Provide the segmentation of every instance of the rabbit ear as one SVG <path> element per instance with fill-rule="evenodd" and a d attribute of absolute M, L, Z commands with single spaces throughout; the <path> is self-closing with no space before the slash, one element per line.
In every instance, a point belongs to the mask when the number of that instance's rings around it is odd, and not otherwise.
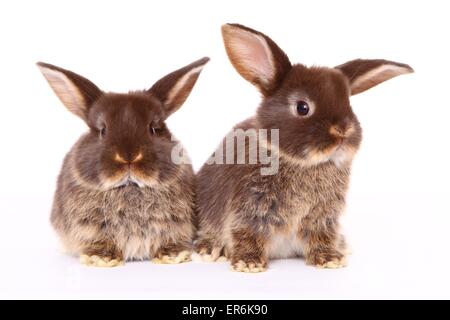
<path fill-rule="evenodd" d="M 222 26 L 222 34 L 227 54 L 231 62 L 240 75 L 259 89 L 264 96 L 268 96 L 276 90 L 281 83 L 284 77 L 292 66 L 286 54 L 278 47 L 274 41 L 264 34 L 241 25 L 237 24 L 226 24 Z"/>
<path fill-rule="evenodd" d="M 102 94 L 101 90 L 94 84 L 87 79 L 68 70 L 63 69 L 53 65 L 41 62 L 36 63 L 53 90 L 68 110 L 86 121 L 88 115 L 88 111 L 93 102 Z"/>
<path fill-rule="evenodd" d="M 188 97 L 200 74 L 205 64 L 209 61 L 209 57 L 205 57 L 192 63 L 165 76 L 155 83 L 147 92 L 160 100 L 165 107 L 166 117 L 178 110 Z"/>
<path fill-rule="evenodd" d="M 381 59 L 369 60 L 357 59 L 338 66 L 336 68 L 342 71 L 346 76 L 349 79 L 351 91 L 351 95 L 355 95 L 371 88 L 385 81 L 397 76 L 414 72 L 414 71 L 409 65 L 405 64 Z"/>

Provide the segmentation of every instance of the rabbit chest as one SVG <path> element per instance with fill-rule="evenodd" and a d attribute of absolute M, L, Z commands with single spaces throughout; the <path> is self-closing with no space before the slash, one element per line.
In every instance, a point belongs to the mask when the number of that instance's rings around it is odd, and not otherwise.
<path fill-rule="evenodd" d="M 182 197 L 174 197 L 170 190 L 162 189 L 141 188 L 134 186 L 124 186 L 104 192 L 85 192 L 74 193 L 74 198 L 66 203 L 67 217 L 72 225 L 77 225 L 71 230 L 76 236 L 86 240 L 91 236 L 96 237 L 100 234 L 107 238 L 112 239 L 121 250 L 126 259 L 150 259 L 152 255 L 162 244 L 170 242 L 171 238 L 176 237 L 177 227 L 185 221 L 190 221 L 192 210 L 187 200 Z M 71 206 L 72 200 L 77 206 Z"/>
<path fill-rule="evenodd" d="M 167 205 L 166 196 L 162 193 L 155 192 L 144 188 L 140 188 L 133 186 L 125 186 L 120 188 L 114 189 L 107 192 L 99 203 L 100 207 L 105 219 L 105 229 L 111 229 L 112 234 L 122 234 L 144 236 L 148 234 L 157 234 L 159 233 L 154 224 L 159 220 L 164 220 Z"/>
<path fill-rule="evenodd" d="M 349 168 L 340 168 L 331 163 L 326 163 L 321 165 L 308 168 L 284 164 L 277 176 L 273 176 L 274 182 L 271 186 L 276 194 L 273 198 L 276 205 L 272 204 L 275 209 L 270 213 L 276 217 L 277 223 L 271 225 L 269 229 L 269 237 L 268 254 L 270 258 L 284 258 L 303 255 L 301 236 L 302 228 L 307 228 L 306 221 L 322 219 L 327 215 L 333 215 L 341 212 L 344 206 L 349 174 Z"/>

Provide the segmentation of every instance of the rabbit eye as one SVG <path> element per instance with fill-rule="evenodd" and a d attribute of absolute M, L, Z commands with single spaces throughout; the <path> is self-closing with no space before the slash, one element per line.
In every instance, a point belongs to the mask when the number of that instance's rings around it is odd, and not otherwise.
<path fill-rule="evenodd" d="M 150 124 L 149 126 L 149 130 L 151 135 L 156 135 L 158 130 L 159 129 L 154 126 L 155 125 Z"/>
<path fill-rule="evenodd" d="M 296 106 L 297 110 L 297 113 L 301 116 L 305 116 L 309 114 L 310 108 L 307 102 L 300 100 L 302 101 L 298 101 Z"/>
<path fill-rule="evenodd" d="M 163 132 L 163 124 L 159 121 L 155 121 L 154 119 L 149 125 L 149 131 L 150 135 L 157 135 Z"/>
<path fill-rule="evenodd" d="M 105 136 L 106 132 L 106 127 L 102 127 L 100 131 L 100 136 L 103 137 Z"/>

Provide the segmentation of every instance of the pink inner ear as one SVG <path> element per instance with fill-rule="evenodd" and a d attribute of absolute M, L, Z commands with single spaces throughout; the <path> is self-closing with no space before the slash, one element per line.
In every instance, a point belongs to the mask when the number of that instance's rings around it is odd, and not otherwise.
<path fill-rule="evenodd" d="M 412 72 L 412 70 L 405 67 L 391 64 L 384 64 L 370 70 L 353 80 L 351 87 L 352 95 L 354 95 L 367 90 L 377 85 L 394 77 Z"/>
<path fill-rule="evenodd" d="M 265 39 L 261 36 L 242 30 L 235 29 L 232 30 L 229 44 L 238 63 L 239 63 L 240 67 L 247 71 L 252 77 L 260 79 L 267 83 L 274 77 L 274 67 L 272 54 Z"/>

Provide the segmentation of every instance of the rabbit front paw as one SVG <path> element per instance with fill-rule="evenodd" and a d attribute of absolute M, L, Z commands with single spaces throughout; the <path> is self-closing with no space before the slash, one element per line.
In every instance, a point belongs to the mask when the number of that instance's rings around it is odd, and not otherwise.
<path fill-rule="evenodd" d="M 345 256 L 339 253 L 335 253 L 337 254 L 319 254 L 313 255 L 307 258 L 307 264 L 310 265 L 316 266 L 318 268 L 335 269 L 344 267 L 347 265 Z"/>
<path fill-rule="evenodd" d="M 344 258 L 338 259 L 336 258 L 330 261 L 324 262 L 326 263 L 316 265 L 316 267 L 320 268 L 335 269 L 345 267 L 347 266 L 345 256 Z"/>
<path fill-rule="evenodd" d="M 112 267 L 116 267 L 124 264 L 124 261 L 120 258 L 105 257 L 96 255 L 89 255 L 84 254 L 80 255 L 80 262 L 85 265 L 87 266 L 100 267 L 105 267 L 107 268 Z"/>
<path fill-rule="evenodd" d="M 115 245 L 112 241 L 108 240 L 104 240 L 91 243 L 85 247 L 82 251 L 80 255 L 80 262 L 85 265 L 89 266 L 98 267 L 114 267 L 119 266 L 124 264 L 123 254 Z"/>
<path fill-rule="evenodd" d="M 248 260 L 244 260 L 240 259 L 240 260 L 233 262 L 231 267 L 233 271 L 249 273 L 257 273 L 266 271 L 267 264 L 266 262 L 261 260 L 257 261 L 256 261 L 252 259 Z"/>
<path fill-rule="evenodd" d="M 220 262 L 227 261 L 228 259 L 225 254 L 225 251 L 223 247 L 214 245 L 209 241 L 205 240 L 203 240 L 196 244 L 196 252 L 201 261 L 206 262 Z"/>
<path fill-rule="evenodd" d="M 191 261 L 191 252 L 187 250 L 183 250 L 183 251 L 176 253 L 167 253 L 163 254 L 161 253 L 155 256 L 152 260 L 153 263 L 160 264 L 177 264 L 185 262 Z"/>

